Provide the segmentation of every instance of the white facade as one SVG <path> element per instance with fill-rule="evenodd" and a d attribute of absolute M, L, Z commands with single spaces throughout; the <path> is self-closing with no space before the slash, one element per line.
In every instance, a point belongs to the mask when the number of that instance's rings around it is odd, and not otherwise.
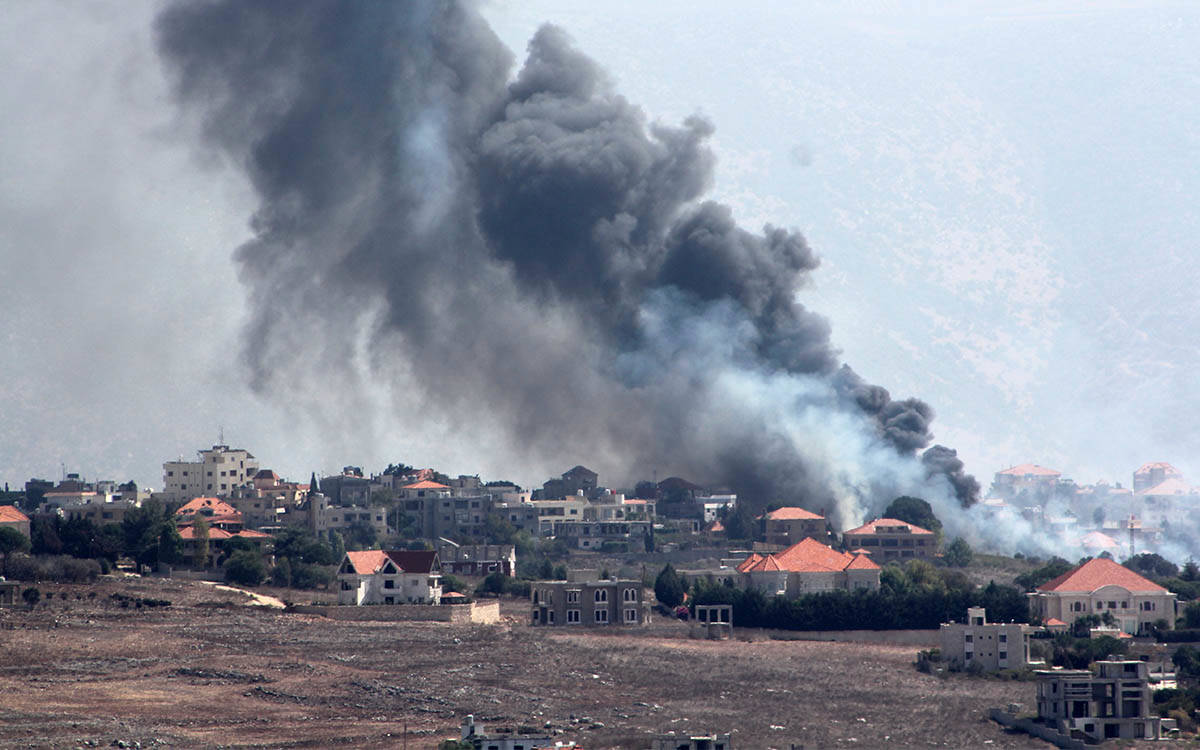
<path fill-rule="evenodd" d="M 211 449 L 198 451 L 200 461 L 176 461 L 163 463 L 164 477 L 163 481 L 164 493 L 169 501 L 184 502 L 198 496 L 226 497 L 237 487 L 251 482 L 259 467 L 258 462 L 252 454 L 242 449 L 233 449 L 223 445 L 215 445 Z"/>

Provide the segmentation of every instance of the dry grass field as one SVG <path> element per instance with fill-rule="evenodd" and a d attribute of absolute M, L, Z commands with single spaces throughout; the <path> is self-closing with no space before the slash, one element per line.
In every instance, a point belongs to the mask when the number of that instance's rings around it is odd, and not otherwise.
<path fill-rule="evenodd" d="M 984 717 L 987 706 L 1032 702 L 1033 683 L 923 675 L 912 668 L 913 648 L 805 642 L 709 642 L 682 638 L 682 623 L 660 622 L 645 630 L 567 631 L 527 627 L 521 602 L 505 606 L 513 616 L 502 626 L 340 622 L 246 605 L 247 597 L 191 582 L 134 578 L 105 580 L 94 586 L 43 585 L 53 596 L 36 607 L 0 610 L 0 747 L 128 747 L 429 748 L 455 734 L 464 714 L 490 725 L 550 727 L 590 748 L 644 748 L 654 733 L 733 731 L 737 748 L 949 747 L 954 748 L 1049 747 L 1026 736 L 1008 734 Z M 172 600 L 169 608 L 121 607 L 111 594 Z"/>

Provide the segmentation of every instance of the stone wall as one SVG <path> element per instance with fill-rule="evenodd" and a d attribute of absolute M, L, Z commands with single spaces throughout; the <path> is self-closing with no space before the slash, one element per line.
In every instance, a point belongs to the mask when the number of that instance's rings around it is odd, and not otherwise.
<path fill-rule="evenodd" d="M 458 604 L 423 605 L 419 604 L 377 605 L 354 606 L 350 605 L 335 605 L 329 606 L 317 605 L 295 606 L 287 611 L 317 615 L 341 621 L 385 621 L 390 622 L 413 621 L 426 621 L 455 623 L 496 624 L 500 621 L 499 601 Z"/>

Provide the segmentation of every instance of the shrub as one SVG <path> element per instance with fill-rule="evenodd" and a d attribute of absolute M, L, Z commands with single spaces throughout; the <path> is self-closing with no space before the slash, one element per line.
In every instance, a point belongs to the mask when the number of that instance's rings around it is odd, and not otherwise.
<path fill-rule="evenodd" d="M 31 609 L 36 605 L 41 598 L 41 593 L 39 589 L 35 587 L 27 587 L 22 593 L 23 600 L 28 604 Z"/>
<path fill-rule="evenodd" d="M 245 550 L 234 553 L 225 564 L 225 576 L 227 581 L 249 586 L 256 586 L 260 584 L 266 579 L 267 573 L 265 564 L 261 556 L 256 552 Z"/>

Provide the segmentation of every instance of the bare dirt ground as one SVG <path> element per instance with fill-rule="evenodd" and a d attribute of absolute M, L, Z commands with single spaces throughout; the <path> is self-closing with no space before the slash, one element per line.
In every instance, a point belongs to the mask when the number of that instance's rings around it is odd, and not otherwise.
<path fill-rule="evenodd" d="M 681 639 L 683 624 L 659 621 L 647 629 L 571 630 L 526 627 L 524 602 L 505 603 L 508 621 L 502 626 L 337 622 L 249 604 L 246 595 L 193 582 L 133 578 L 104 580 L 94 586 L 41 585 L 53 597 L 34 608 L 0 609 L 0 747 L 108 747 L 122 741 L 130 747 L 430 748 L 455 734 L 463 716 L 472 712 L 484 725 L 550 727 L 590 748 L 645 748 L 656 733 L 733 731 L 737 748 L 951 747 L 956 748 L 1050 747 L 1026 736 L 1009 734 L 985 718 L 986 708 L 1016 702 L 1032 705 L 1033 683 L 923 675 L 915 671 L 913 648 L 806 642 L 711 642 Z M 122 605 L 111 595 L 171 600 L 170 608 Z"/>

